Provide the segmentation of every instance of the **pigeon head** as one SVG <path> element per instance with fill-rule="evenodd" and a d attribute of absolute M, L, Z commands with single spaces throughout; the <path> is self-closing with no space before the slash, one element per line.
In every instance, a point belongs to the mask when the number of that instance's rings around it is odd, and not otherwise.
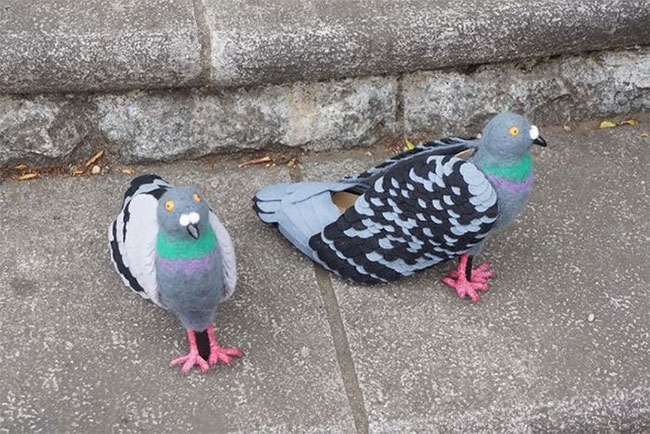
<path fill-rule="evenodd" d="M 546 142 L 539 134 L 538 128 L 530 123 L 527 119 L 520 115 L 508 112 L 504 112 L 496 116 L 490 120 L 483 130 L 482 137 L 482 146 L 492 155 L 507 159 L 521 157 L 535 144 L 542 146 L 546 146 Z"/>
<path fill-rule="evenodd" d="M 191 187 L 175 187 L 167 190 L 160 198 L 157 211 L 158 222 L 163 231 L 171 237 L 179 239 L 198 239 L 205 230 L 209 222 L 209 208 L 204 199 Z"/>

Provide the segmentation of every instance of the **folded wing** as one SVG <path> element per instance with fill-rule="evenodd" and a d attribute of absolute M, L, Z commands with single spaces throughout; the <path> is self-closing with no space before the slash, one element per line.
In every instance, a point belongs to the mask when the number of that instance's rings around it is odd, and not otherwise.
<path fill-rule="evenodd" d="M 362 283 L 373 283 L 391 281 L 460 255 L 480 243 L 495 223 L 498 213 L 496 193 L 486 178 L 472 163 L 450 155 L 439 155 L 421 152 L 410 157 L 407 163 L 394 164 L 372 178 L 373 182 L 352 207 L 348 208 L 338 219 L 310 238 L 309 245 L 322 263 L 343 277 Z"/>
<path fill-rule="evenodd" d="M 170 186 L 169 184 L 156 175 L 143 175 L 133 180 L 124 197 L 122 211 L 109 227 L 109 244 L 112 262 L 126 285 L 143 297 L 151 300 L 161 306 L 156 280 L 155 261 L 155 246 L 158 233 L 157 210 L 158 200 Z"/>

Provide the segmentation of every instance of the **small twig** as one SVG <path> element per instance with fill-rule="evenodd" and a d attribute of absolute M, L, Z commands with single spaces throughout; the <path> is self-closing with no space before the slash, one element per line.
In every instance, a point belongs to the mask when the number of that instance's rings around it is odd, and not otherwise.
<path fill-rule="evenodd" d="M 268 155 L 264 157 L 247 161 L 243 162 L 239 164 L 238 165 L 239 168 L 247 167 L 247 166 L 260 164 L 273 162 L 272 161 L 272 160 Z"/>
<path fill-rule="evenodd" d="M 94 155 L 85 163 L 85 167 L 87 168 L 93 164 L 100 158 L 103 156 L 104 152 L 104 150 L 101 150 Z"/>

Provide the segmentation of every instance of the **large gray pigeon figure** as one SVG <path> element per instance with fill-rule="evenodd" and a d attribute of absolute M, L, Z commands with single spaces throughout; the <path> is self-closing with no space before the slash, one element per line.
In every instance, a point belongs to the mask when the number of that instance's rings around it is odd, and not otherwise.
<path fill-rule="evenodd" d="M 190 347 L 188 355 L 171 361 L 171 365 L 183 364 L 182 371 L 188 373 L 195 364 L 204 372 L 219 361 L 229 364 L 232 356 L 239 357 L 243 353 L 238 349 L 221 347 L 215 337 L 213 325 L 216 305 L 230 298 L 234 292 L 236 283 L 236 263 L 234 249 L 230 236 L 204 199 L 192 187 L 174 187 L 156 175 L 143 175 L 133 179 L 125 194 L 121 212 L 109 227 L 109 242 L 112 261 L 125 284 L 143 297 L 176 314 L 187 331 Z"/>
<path fill-rule="evenodd" d="M 487 291 L 487 282 L 493 275 L 488 261 L 473 270 L 472 257 L 480 253 L 488 235 L 512 222 L 524 206 L 533 183 L 533 167 L 530 149 L 533 144 L 546 146 L 537 128 L 522 116 L 511 113 L 502 113 L 491 119 L 478 139 L 451 138 L 433 141 L 396 156 L 358 175 L 335 182 L 307 182 L 273 185 L 260 190 L 254 198 L 254 209 L 263 222 L 275 225 L 289 241 L 318 264 L 347 279 L 361 283 L 390 282 L 459 256 L 458 268 L 450 272 L 442 281 L 454 288 L 461 297 L 468 296 L 476 303 L 479 298 L 477 291 Z"/>

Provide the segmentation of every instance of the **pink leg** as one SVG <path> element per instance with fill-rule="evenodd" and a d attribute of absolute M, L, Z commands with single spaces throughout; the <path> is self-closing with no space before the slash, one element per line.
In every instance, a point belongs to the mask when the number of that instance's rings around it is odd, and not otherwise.
<path fill-rule="evenodd" d="M 192 367 L 198 364 L 201 370 L 201 371 L 205 372 L 209 370 L 209 365 L 199 354 L 196 342 L 196 338 L 194 330 L 187 329 L 187 333 L 190 347 L 189 353 L 185 356 L 171 361 L 169 366 L 172 366 L 183 363 L 182 372 L 187 373 L 191 370 Z"/>
<path fill-rule="evenodd" d="M 240 349 L 236 348 L 224 348 L 220 346 L 215 337 L 213 324 L 207 328 L 210 345 L 210 351 L 209 364 L 214 365 L 221 361 L 229 365 L 231 361 L 231 357 L 240 357 L 244 354 Z"/>
<path fill-rule="evenodd" d="M 460 257 L 457 270 L 451 270 L 446 277 L 442 279 L 442 282 L 454 288 L 460 297 L 468 296 L 476 303 L 479 299 L 478 291 L 488 291 L 487 280 L 493 277 L 493 273 L 487 269 L 492 265 L 487 262 L 473 270 L 470 270 L 470 280 L 467 279 L 467 263 L 469 258 L 469 254 L 464 254 Z"/>

